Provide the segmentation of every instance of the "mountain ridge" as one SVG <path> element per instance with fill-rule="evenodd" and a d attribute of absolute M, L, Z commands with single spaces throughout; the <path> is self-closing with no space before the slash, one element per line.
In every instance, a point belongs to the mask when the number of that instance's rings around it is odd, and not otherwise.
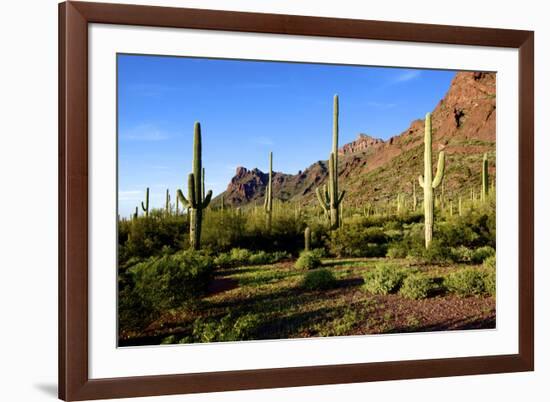
<path fill-rule="evenodd" d="M 473 173 L 484 152 L 489 152 L 490 174 L 494 173 L 496 130 L 496 77 L 495 73 L 473 72 L 459 72 L 453 79 L 445 96 L 440 100 L 432 111 L 433 150 L 444 149 L 447 155 L 446 189 L 450 195 L 469 193 L 476 184 L 477 176 Z M 360 132 L 356 139 L 338 148 L 340 188 L 347 191 L 345 202 L 358 206 L 367 203 L 387 202 L 399 193 L 412 193 L 412 183 L 423 170 L 423 142 L 424 120 L 418 119 L 412 121 L 407 129 L 385 141 Z M 296 202 L 305 205 L 315 202 L 315 188 L 325 183 L 328 175 L 327 161 L 317 161 L 295 175 L 281 172 L 273 172 L 273 196 L 277 199 Z M 264 197 L 268 174 L 256 168 L 250 169 L 240 166 L 223 194 L 225 205 L 240 206 L 258 203 Z M 220 202 L 221 194 L 214 199 L 214 205 Z"/>

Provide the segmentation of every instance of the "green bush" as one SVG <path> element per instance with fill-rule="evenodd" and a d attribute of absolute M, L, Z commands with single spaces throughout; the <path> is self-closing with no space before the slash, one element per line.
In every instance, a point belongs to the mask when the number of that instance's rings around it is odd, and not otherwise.
<path fill-rule="evenodd" d="M 472 257 L 472 262 L 476 263 L 477 264 L 481 263 L 487 258 L 495 255 L 495 249 L 489 246 L 484 246 L 478 248 L 474 250 Z"/>
<path fill-rule="evenodd" d="M 483 264 L 483 265 L 485 268 L 495 270 L 496 268 L 496 255 L 492 255 L 484 259 Z"/>
<path fill-rule="evenodd" d="M 193 333 L 192 338 L 199 342 L 210 342 L 239 341 L 253 339 L 253 335 L 261 321 L 257 315 L 253 314 L 246 314 L 235 318 L 230 313 L 219 319 L 210 318 L 206 319 L 199 318 L 193 323 Z"/>
<path fill-rule="evenodd" d="M 256 253 L 250 255 L 247 262 L 251 265 L 261 265 L 271 263 L 271 256 L 266 252 L 262 250 Z"/>
<path fill-rule="evenodd" d="M 316 248 L 309 251 L 318 258 L 321 259 L 326 257 L 326 252 L 324 248 Z"/>
<path fill-rule="evenodd" d="M 388 258 L 392 259 L 405 258 L 407 255 L 408 251 L 405 246 L 401 243 L 393 243 L 388 249 L 386 255 Z"/>
<path fill-rule="evenodd" d="M 395 265 L 389 264 L 378 264 L 375 268 L 367 271 L 363 274 L 364 284 L 363 286 L 366 291 L 373 294 L 380 294 L 384 295 L 397 292 L 401 286 L 404 279 L 407 275 L 405 270 Z"/>
<path fill-rule="evenodd" d="M 434 284 L 432 279 L 426 275 L 421 273 L 415 273 L 409 275 L 404 279 L 401 287 L 399 291 L 400 294 L 408 298 L 417 300 L 427 298 L 434 287 Z"/>
<path fill-rule="evenodd" d="M 194 250 L 188 250 L 168 256 L 154 257 L 131 268 L 135 285 L 134 289 L 143 304 L 154 311 L 162 311 L 191 304 L 197 300 L 205 293 L 213 275 L 213 263 L 212 258 Z"/>
<path fill-rule="evenodd" d="M 329 247 L 330 253 L 339 257 L 385 257 L 387 250 L 387 243 L 389 239 L 381 227 L 369 227 L 365 226 L 364 221 L 353 221 L 341 228 L 334 231 L 331 236 L 329 243 Z"/>
<path fill-rule="evenodd" d="M 263 251 L 259 251 L 255 253 L 245 249 L 236 248 L 227 253 L 220 253 L 214 260 L 214 264 L 218 267 L 228 268 L 231 267 L 249 265 L 256 265 L 271 264 L 290 257 L 288 253 L 279 251 L 270 253 Z"/>
<path fill-rule="evenodd" d="M 483 271 L 484 275 L 484 284 L 485 292 L 491 296 L 495 296 L 496 294 L 496 270 L 494 269 L 487 269 Z M 491 258 L 493 257 L 488 257 Z"/>
<path fill-rule="evenodd" d="M 488 273 L 482 270 L 470 267 L 461 269 L 446 276 L 444 280 L 444 286 L 451 292 L 463 297 L 474 296 L 478 296 L 491 293 L 491 289 L 486 288 L 486 277 Z"/>
<path fill-rule="evenodd" d="M 313 252 L 307 251 L 302 251 L 300 255 L 295 264 L 295 267 L 299 269 L 313 269 L 318 267 L 322 264 L 320 258 L 316 256 Z"/>
<path fill-rule="evenodd" d="M 455 262 L 471 262 L 473 257 L 474 253 L 472 250 L 462 245 L 457 247 L 453 247 L 450 249 L 450 253 L 451 259 Z"/>
<path fill-rule="evenodd" d="M 335 286 L 336 282 L 336 278 L 330 270 L 324 268 L 320 268 L 308 272 L 304 277 L 302 283 L 302 287 L 308 290 L 324 290 L 329 289 Z"/>
<path fill-rule="evenodd" d="M 237 248 L 233 248 L 230 252 L 230 256 L 233 263 L 237 265 L 249 263 L 248 262 L 252 253 L 247 249 Z"/>

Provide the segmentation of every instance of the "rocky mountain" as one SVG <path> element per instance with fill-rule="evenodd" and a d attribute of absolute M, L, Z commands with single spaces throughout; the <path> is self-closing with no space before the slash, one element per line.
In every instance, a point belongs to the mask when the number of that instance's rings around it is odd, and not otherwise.
<path fill-rule="evenodd" d="M 489 152 L 490 174 L 494 175 L 496 128 L 496 77 L 495 73 L 471 72 L 459 72 L 454 78 L 446 95 L 436 106 L 432 112 L 433 150 L 444 149 L 447 154 L 445 184 L 446 196 L 470 193 L 471 188 L 478 189 L 482 157 L 484 152 Z M 345 204 L 359 206 L 367 202 L 376 203 L 385 202 L 396 197 L 398 193 L 411 194 L 413 182 L 423 170 L 423 146 L 424 124 L 423 118 L 411 122 L 409 128 L 386 141 L 361 133 L 356 140 L 342 146 L 339 150 L 339 168 L 340 188 L 347 191 Z M 315 201 L 315 188 L 324 183 L 328 174 L 326 161 L 317 161 L 296 175 L 273 172 L 273 193 L 275 198 L 307 205 Z M 236 206 L 263 202 L 268 175 L 257 169 L 249 170 L 243 167 L 239 167 L 224 193 L 225 203 Z M 434 164 L 438 152 L 434 152 Z"/>

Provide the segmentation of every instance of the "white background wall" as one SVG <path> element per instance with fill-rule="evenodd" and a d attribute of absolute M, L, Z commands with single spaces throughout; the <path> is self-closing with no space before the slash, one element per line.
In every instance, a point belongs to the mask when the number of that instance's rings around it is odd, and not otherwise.
<path fill-rule="evenodd" d="M 0 159 L 0 382 L 0 399 L 8 401 L 32 401 L 55 400 L 57 375 L 57 0 L 25 0 L 0 3 Z M 549 211 L 542 208 L 548 205 L 550 160 L 545 153 L 550 150 L 550 124 L 547 118 L 550 106 L 548 73 L 550 69 L 550 26 L 545 2 L 532 0 L 513 2 L 501 0 L 447 2 L 432 0 L 369 2 L 346 0 L 261 0 L 168 0 L 156 1 L 136 0 L 134 3 L 220 9 L 447 24 L 525 29 L 536 31 L 536 250 L 536 372 L 530 373 L 496 375 L 268 390 L 139 399 L 150 401 L 302 401 L 314 400 L 318 402 L 339 400 L 354 401 L 374 400 L 441 401 L 487 400 L 504 401 L 545 401 L 549 399 L 550 358 L 548 337 L 550 333 L 550 290 L 550 248 L 544 224 L 549 224 Z"/>

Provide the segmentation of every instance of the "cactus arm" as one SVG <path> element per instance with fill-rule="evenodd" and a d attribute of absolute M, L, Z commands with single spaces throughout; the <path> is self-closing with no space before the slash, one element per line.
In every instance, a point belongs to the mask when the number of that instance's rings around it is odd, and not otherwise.
<path fill-rule="evenodd" d="M 190 203 L 185 197 L 183 193 L 179 188 L 177 191 L 177 201 L 178 199 L 180 203 L 181 202 L 183 210 L 184 209 L 186 209 L 190 207 Z"/>
<path fill-rule="evenodd" d="M 146 211 L 146 208 L 142 200 L 141 203 L 141 207 L 143 211 Z"/>
<path fill-rule="evenodd" d="M 316 194 L 320 205 L 325 213 L 329 212 L 328 211 L 328 207 L 324 199 L 323 200 L 323 195 L 320 187 L 316 188 Z"/>
<path fill-rule="evenodd" d="M 202 202 L 202 208 L 207 208 L 211 200 L 212 196 L 212 190 L 209 190 L 206 195 L 203 201 Z"/>
<path fill-rule="evenodd" d="M 445 164 L 445 154 L 442 150 L 439 154 L 437 170 L 435 178 L 433 180 L 432 184 L 432 188 L 436 188 L 440 185 L 442 181 L 444 176 Z"/>
<path fill-rule="evenodd" d="M 345 195 L 346 191 L 344 189 L 340 194 L 340 195 L 337 201 L 337 203 L 339 206 L 342 201 Z"/>

